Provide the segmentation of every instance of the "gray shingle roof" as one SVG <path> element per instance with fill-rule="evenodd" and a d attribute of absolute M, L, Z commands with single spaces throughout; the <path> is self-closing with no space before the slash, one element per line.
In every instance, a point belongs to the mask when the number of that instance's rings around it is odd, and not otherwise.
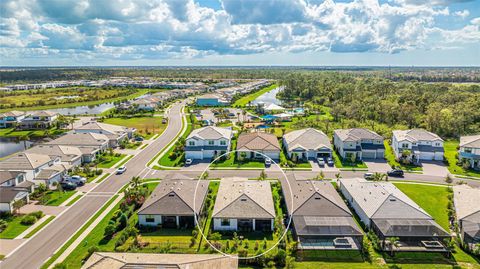
<path fill-rule="evenodd" d="M 7 181 L 14 179 L 20 174 L 24 173 L 23 172 L 17 171 L 0 171 L 0 184 L 2 184 Z"/>
<path fill-rule="evenodd" d="M 454 195 L 454 202 L 456 214 L 458 219 L 463 219 L 475 213 L 480 212 L 480 189 L 471 187 L 467 185 L 457 185 L 453 187 Z"/>
<path fill-rule="evenodd" d="M 443 139 L 438 136 L 438 135 L 423 129 L 412 129 L 410 130 L 394 130 L 393 132 L 393 136 L 395 136 L 398 142 L 399 141 L 408 141 L 412 142 L 425 141 L 437 141 L 435 140 L 443 141 Z"/>
<path fill-rule="evenodd" d="M 68 133 L 56 139 L 46 143 L 46 144 L 57 145 L 70 145 L 75 146 L 79 145 L 86 146 L 100 146 L 106 143 L 108 143 L 109 139 L 108 137 L 102 134 L 90 133 Z"/>
<path fill-rule="evenodd" d="M 270 219 L 275 217 L 275 212 L 270 183 L 266 181 L 259 181 L 236 178 L 226 178 L 221 180 L 215 203 L 212 217 L 217 218 L 263 218 Z"/>
<path fill-rule="evenodd" d="M 208 191 L 208 181 L 201 181 L 199 184 L 197 180 L 187 180 L 163 179 L 152 193 L 139 210 L 138 214 L 178 215 L 193 215 L 194 210 L 198 214 L 201 209 L 203 202 Z M 195 210 L 193 209 L 194 199 L 194 195 L 195 197 Z M 198 183 L 197 191 L 195 196 L 195 189 Z"/>
<path fill-rule="evenodd" d="M 374 140 L 383 140 L 383 137 L 379 135 L 375 132 L 364 128 L 352 128 L 350 129 L 340 129 L 334 130 L 334 133 L 343 141 L 358 141 L 363 139 Z"/>
<path fill-rule="evenodd" d="M 19 193 L 24 192 L 25 192 L 24 190 L 20 190 L 10 187 L 0 187 L 0 203 L 8 203 L 12 202 Z"/>
<path fill-rule="evenodd" d="M 26 151 L 26 152 L 31 153 L 43 154 L 48 155 L 54 158 L 59 157 L 62 161 L 67 162 L 69 162 L 81 157 L 82 153 L 82 151 L 78 148 L 73 146 L 53 145 L 43 145 L 43 144 L 31 148 Z"/>
<path fill-rule="evenodd" d="M 243 133 L 238 137 L 237 144 L 237 150 L 243 150 L 264 151 L 278 151 L 281 149 L 277 138 L 274 134 L 262 132 L 253 132 L 249 133 Z"/>
<path fill-rule="evenodd" d="M 317 150 L 321 148 L 327 148 L 331 150 L 332 148 L 330 141 L 327 135 L 321 131 L 311 128 L 306 129 L 298 130 L 290 132 L 284 135 L 284 139 L 288 146 L 290 150 L 292 150 L 298 147 L 304 148 L 306 150 Z"/>
<path fill-rule="evenodd" d="M 480 133 L 479 135 L 465 136 L 461 136 L 460 139 L 460 147 L 465 147 L 480 148 Z"/>
<path fill-rule="evenodd" d="M 30 153 L 22 152 L 24 153 L 18 153 L 1 161 L 0 162 L 0 170 L 19 170 L 21 171 L 26 170 L 32 170 L 50 162 L 51 160 L 50 156 L 42 154 Z"/>
<path fill-rule="evenodd" d="M 193 130 L 187 138 L 188 139 L 195 137 L 199 138 L 200 139 L 210 139 L 210 140 L 223 138 L 230 139 L 232 136 L 232 130 L 228 128 L 224 128 L 211 126 L 206 126 L 208 127 L 204 127 L 197 129 Z"/>

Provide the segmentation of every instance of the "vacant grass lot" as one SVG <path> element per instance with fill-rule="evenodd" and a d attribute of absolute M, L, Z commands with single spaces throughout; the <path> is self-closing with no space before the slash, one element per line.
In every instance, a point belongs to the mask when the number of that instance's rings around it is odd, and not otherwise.
<path fill-rule="evenodd" d="M 269 92 L 279 86 L 275 84 L 272 85 L 267 87 L 266 87 L 258 91 L 248 95 L 244 96 L 236 101 L 235 102 L 233 105 L 234 107 L 245 106 L 250 102 L 251 102 L 263 94 Z"/>
<path fill-rule="evenodd" d="M 166 128 L 167 124 L 162 123 L 163 117 L 133 117 L 131 118 L 108 118 L 104 119 L 105 123 L 117 125 L 124 126 L 137 129 L 137 133 L 141 135 L 146 139 L 150 139 L 153 135 L 157 134 L 161 134 Z"/>
<path fill-rule="evenodd" d="M 474 171 L 470 169 L 465 169 L 457 164 L 458 158 L 458 150 L 459 142 L 450 140 L 451 141 L 445 141 L 444 144 L 444 149 L 445 151 L 444 156 L 448 163 L 448 168 L 450 172 L 450 173 L 460 175 L 467 176 L 480 177 L 480 172 L 478 171 Z"/>

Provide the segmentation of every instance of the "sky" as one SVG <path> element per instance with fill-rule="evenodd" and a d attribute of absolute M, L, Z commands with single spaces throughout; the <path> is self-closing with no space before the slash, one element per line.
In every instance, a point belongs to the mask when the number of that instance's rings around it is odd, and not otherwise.
<path fill-rule="evenodd" d="M 480 0 L 280 0 L 0 0 L 0 66 L 153 66 L 190 65 L 213 66 L 244 65 L 248 66 L 263 65 L 368 66 L 480 66 Z"/>

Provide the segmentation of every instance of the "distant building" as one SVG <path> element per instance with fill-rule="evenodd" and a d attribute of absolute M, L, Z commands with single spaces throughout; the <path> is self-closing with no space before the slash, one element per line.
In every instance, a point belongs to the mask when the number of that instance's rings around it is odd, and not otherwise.
<path fill-rule="evenodd" d="M 396 158 L 400 158 L 403 152 L 407 150 L 411 153 L 407 158 L 411 159 L 413 163 L 418 163 L 422 160 L 429 160 L 442 161 L 444 154 L 443 139 L 436 134 L 422 129 L 413 129 L 409 130 L 394 130 L 392 138 L 392 147 L 395 154 Z"/>
<path fill-rule="evenodd" d="M 218 231 L 273 231 L 274 227 L 275 211 L 273 199 L 269 181 L 261 181 L 233 178 L 226 178 L 221 180 L 218 192 L 216 198 L 212 216 L 213 222 L 213 230 Z"/>
<path fill-rule="evenodd" d="M 357 160 L 372 159 L 383 159 L 385 150 L 384 142 L 384 138 L 375 132 L 364 128 L 353 128 L 351 129 L 338 129 L 334 131 L 334 135 L 333 137 L 335 149 L 342 158 L 350 160 L 354 155 Z"/>
<path fill-rule="evenodd" d="M 473 135 L 471 136 L 464 136 L 460 137 L 459 154 L 459 158 L 462 162 L 462 160 L 467 160 L 470 164 L 470 168 L 478 170 L 480 170 L 480 135 Z"/>
<path fill-rule="evenodd" d="M 189 179 L 183 180 L 171 179 L 163 179 L 138 211 L 139 226 L 158 226 L 164 228 L 188 228 L 190 229 L 195 227 L 194 214 L 199 218 L 208 190 L 208 181 L 200 181 Z M 193 197 L 195 197 L 195 206 Z"/>
<path fill-rule="evenodd" d="M 224 98 L 219 95 L 215 94 L 208 94 L 201 96 L 197 97 L 196 101 L 196 105 L 199 106 L 225 106 L 229 104 Z"/>
<path fill-rule="evenodd" d="M 108 124 L 100 122 L 93 121 L 85 124 L 74 129 L 74 133 L 89 133 L 102 134 L 108 137 L 109 141 L 109 147 L 113 148 L 119 146 L 122 141 L 133 137 L 133 134 L 136 130 L 133 128 L 129 128 L 112 124 Z"/>
<path fill-rule="evenodd" d="M 25 117 L 25 112 L 21 111 L 10 111 L 8 112 L 0 113 L 0 128 L 9 128 L 16 127 Z"/>
<path fill-rule="evenodd" d="M 84 269 L 125 269 L 129 268 L 142 269 L 152 269 L 154 268 L 163 269 L 234 269 L 238 268 L 238 259 L 229 256 L 217 254 L 174 254 L 140 253 L 102 252 L 94 252 L 84 264 L 81 268 Z"/>

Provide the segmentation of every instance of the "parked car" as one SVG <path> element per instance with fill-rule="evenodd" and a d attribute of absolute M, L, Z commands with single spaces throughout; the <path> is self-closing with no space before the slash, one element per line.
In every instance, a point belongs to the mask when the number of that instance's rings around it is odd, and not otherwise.
<path fill-rule="evenodd" d="M 66 181 L 68 182 L 61 182 L 60 184 L 63 190 L 74 190 L 78 187 L 77 186 L 75 183 L 71 182 Z"/>
<path fill-rule="evenodd" d="M 144 138 L 140 136 L 136 136 L 138 137 L 135 137 L 135 141 L 142 142 L 140 141 L 144 141 Z"/>
<path fill-rule="evenodd" d="M 318 163 L 320 167 L 324 167 L 325 165 L 325 160 L 322 158 L 317 158 Z"/>
<path fill-rule="evenodd" d="M 265 158 L 265 165 L 266 167 L 270 167 L 272 163 L 272 160 L 269 158 Z"/>
<path fill-rule="evenodd" d="M 127 168 L 124 166 L 122 166 L 118 168 L 117 167 L 116 174 L 123 174 L 126 170 Z"/>
<path fill-rule="evenodd" d="M 187 166 L 192 164 L 193 160 L 191 159 L 186 159 L 185 162 L 186 167 Z"/>
<path fill-rule="evenodd" d="M 365 179 L 368 180 L 373 180 L 374 178 L 374 174 L 372 173 L 365 173 L 364 176 Z"/>
<path fill-rule="evenodd" d="M 163 118 L 165 119 L 162 119 L 162 124 L 166 124 L 167 123 L 167 119 Z"/>
<path fill-rule="evenodd" d="M 328 157 L 327 162 L 328 166 L 329 166 L 333 167 L 334 166 L 334 162 L 332 158 L 330 157 Z"/>
<path fill-rule="evenodd" d="M 403 177 L 404 175 L 404 171 L 400 169 L 394 169 L 387 172 L 388 177 L 389 176 L 396 177 Z"/>
<path fill-rule="evenodd" d="M 87 182 L 86 178 L 82 177 L 78 175 L 74 175 L 74 176 L 65 177 L 64 182 L 71 182 L 75 184 L 77 186 L 83 186 Z"/>

